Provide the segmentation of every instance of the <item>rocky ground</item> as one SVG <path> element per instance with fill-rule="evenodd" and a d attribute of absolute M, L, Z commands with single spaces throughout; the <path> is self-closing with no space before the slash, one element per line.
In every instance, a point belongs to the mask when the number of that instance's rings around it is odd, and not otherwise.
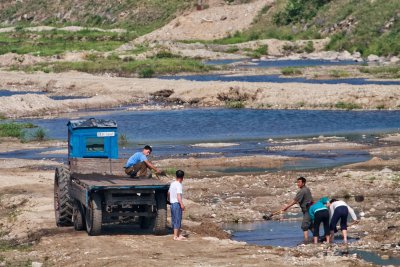
<path fill-rule="evenodd" d="M 184 180 L 186 209 L 184 216 L 184 228 L 189 237 L 187 242 L 173 242 L 171 234 L 164 236 L 154 236 L 135 227 L 106 227 L 103 235 L 89 238 L 85 232 L 76 232 L 71 227 L 57 228 L 54 223 L 53 200 L 53 168 L 59 164 L 50 160 L 33 160 L 1 159 L 0 191 L 1 237 L 0 262 L 4 265 L 23 265 L 35 262 L 60 266 L 109 266 L 113 265 L 130 266 L 133 260 L 142 265 L 164 266 L 166 262 L 180 266 L 259 266 L 267 264 L 273 266 L 301 265 L 314 266 L 326 265 L 339 266 L 369 266 L 353 256 L 341 256 L 345 249 L 339 245 L 309 245 L 292 248 L 277 248 L 265 246 L 253 246 L 227 239 L 229 235 L 218 227 L 223 222 L 243 222 L 260 220 L 263 214 L 277 209 L 292 199 L 297 190 L 294 181 L 300 174 L 308 178 L 308 185 L 316 198 L 327 195 L 345 199 L 361 217 L 360 223 L 349 228 L 350 236 L 361 238 L 350 245 L 351 248 L 379 250 L 382 255 L 400 255 L 399 221 L 400 211 L 397 204 L 400 193 L 400 174 L 398 169 L 400 157 L 399 135 L 386 136 L 373 145 L 360 145 L 338 141 L 338 148 L 367 149 L 374 157 L 369 161 L 328 170 L 308 171 L 281 171 L 273 173 L 259 173 L 205 176 L 203 171 L 210 165 L 200 159 L 178 159 L 162 160 L 155 163 L 161 168 L 181 166 L 191 175 Z M 2 151 L 49 146 L 60 147 L 61 152 L 66 144 L 56 142 L 19 144 L 13 140 L 2 140 Z M 225 159 L 217 157 L 212 163 L 223 166 L 241 166 L 250 158 L 234 159 Z M 278 165 L 287 158 L 259 157 L 256 161 L 261 165 Z M 304 143 L 296 149 L 315 150 L 317 145 Z M 332 143 L 328 142 L 318 148 L 333 148 Z M 292 215 L 299 212 L 298 206 L 289 210 Z M 173 177 L 166 177 L 164 181 L 170 181 Z M 273 219 L 285 218 L 284 214 Z"/>

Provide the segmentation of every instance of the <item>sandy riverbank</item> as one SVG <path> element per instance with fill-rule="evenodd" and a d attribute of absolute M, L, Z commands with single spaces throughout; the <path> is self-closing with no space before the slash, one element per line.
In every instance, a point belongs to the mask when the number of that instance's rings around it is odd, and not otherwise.
<path fill-rule="evenodd" d="M 36 73 L 32 74 L 0 71 L 0 88 L 17 91 L 29 91 L 33 94 L 14 95 L 7 97 L 0 97 L 0 113 L 9 117 L 48 116 L 80 109 L 117 107 L 122 105 L 135 104 L 143 104 L 155 99 L 163 103 L 176 104 L 183 104 L 187 106 L 204 107 L 224 106 L 226 101 L 242 101 L 246 107 L 257 108 L 288 109 L 331 109 L 339 102 L 359 104 L 363 109 L 375 109 L 379 106 L 383 106 L 388 109 L 397 109 L 400 105 L 400 95 L 397 85 L 381 85 L 313 84 L 291 83 L 278 84 L 274 83 L 222 82 L 197 82 L 182 80 L 170 80 L 106 77 L 74 72 L 55 74 Z M 55 100 L 49 98 L 50 95 L 82 96 L 91 98 L 79 99 Z M 171 90 L 169 96 L 158 91 Z M 48 93 L 38 95 L 33 92 L 44 92 Z"/>

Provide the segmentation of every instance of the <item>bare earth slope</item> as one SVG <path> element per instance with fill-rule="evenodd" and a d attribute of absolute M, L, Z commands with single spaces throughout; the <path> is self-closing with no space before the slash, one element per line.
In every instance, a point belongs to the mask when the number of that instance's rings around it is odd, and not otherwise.
<path fill-rule="evenodd" d="M 274 2 L 273 0 L 259 0 L 247 4 L 235 5 L 231 5 L 213 6 L 206 9 L 179 16 L 163 27 L 137 39 L 136 42 L 163 40 L 210 40 L 224 37 L 237 31 L 240 31 L 249 27 L 257 13 L 266 5 L 268 5 Z"/>

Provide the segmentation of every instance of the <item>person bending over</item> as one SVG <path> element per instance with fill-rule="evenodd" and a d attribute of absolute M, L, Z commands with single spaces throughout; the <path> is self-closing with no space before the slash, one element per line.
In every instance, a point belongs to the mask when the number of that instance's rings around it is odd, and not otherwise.
<path fill-rule="evenodd" d="M 310 218 L 313 223 L 313 240 L 316 245 L 318 243 L 319 233 L 319 228 L 321 223 L 323 223 L 324 229 L 324 234 L 326 238 L 327 243 L 329 243 L 330 238 L 329 223 L 329 211 L 326 205 L 329 201 L 328 197 L 323 197 L 316 202 L 309 208 L 309 212 Z"/>
<path fill-rule="evenodd" d="M 343 242 L 347 244 L 347 220 L 349 212 L 351 216 L 354 221 L 354 223 L 358 223 L 357 217 L 353 209 L 349 206 L 343 201 L 335 199 L 331 199 L 329 203 L 327 204 L 330 210 L 330 232 L 331 236 L 330 239 L 332 243 L 334 239 L 334 233 L 338 231 L 337 230 L 336 226 L 340 219 L 340 225 L 343 236 Z"/>
<path fill-rule="evenodd" d="M 150 178 L 151 176 L 151 171 L 148 175 L 147 173 L 147 169 L 153 169 L 156 173 L 160 174 L 161 172 L 148 160 L 147 156 L 151 155 L 152 150 L 152 146 L 146 145 L 141 152 L 137 152 L 135 153 L 129 158 L 124 167 L 125 169 L 125 173 L 131 177 L 141 177 Z"/>

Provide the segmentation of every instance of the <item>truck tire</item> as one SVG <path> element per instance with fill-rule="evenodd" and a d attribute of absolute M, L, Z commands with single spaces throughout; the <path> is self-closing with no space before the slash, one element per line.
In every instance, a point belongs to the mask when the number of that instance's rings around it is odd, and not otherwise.
<path fill-rule="evenodd" d="M 92 236 L 101 234 L 102 222 L 102 210 L 101 199 L 99 194 L 93 194 L 85 213 L 86 229 L 88 234 Z"/>
<path fill-rule="evenodd" d="M 70 174 L 69 170 L 65 167 L 57 167 L 55 172 L 54 189 L 54 205 L 56 224 L 58 227 L 71 226 L 73 225 L 72 219 L 73 213 L 73 202 L 71 197 L 69 193 L 70 185 Z"/>
<path fill-rule="evenodd" d="M 74 229 L 78 231 L 84 230 L 86 225 L 85 224 L 84 219 L 84 215 L 82 206 L 79 202 L 75 200 L 74 202 L 73 211 L 73 219 Z"/>
<path fill-rule="evenodd" d="M 154 234 L 159 235 L 163 235 L 167 234 L 167 206 L 166 202 L 167 198 L 166 196 L 166 192 L 156 192 L 155 196 L 156 198 L 157 208 L 157 212 L 155 220 L 154 230 Z"/>

